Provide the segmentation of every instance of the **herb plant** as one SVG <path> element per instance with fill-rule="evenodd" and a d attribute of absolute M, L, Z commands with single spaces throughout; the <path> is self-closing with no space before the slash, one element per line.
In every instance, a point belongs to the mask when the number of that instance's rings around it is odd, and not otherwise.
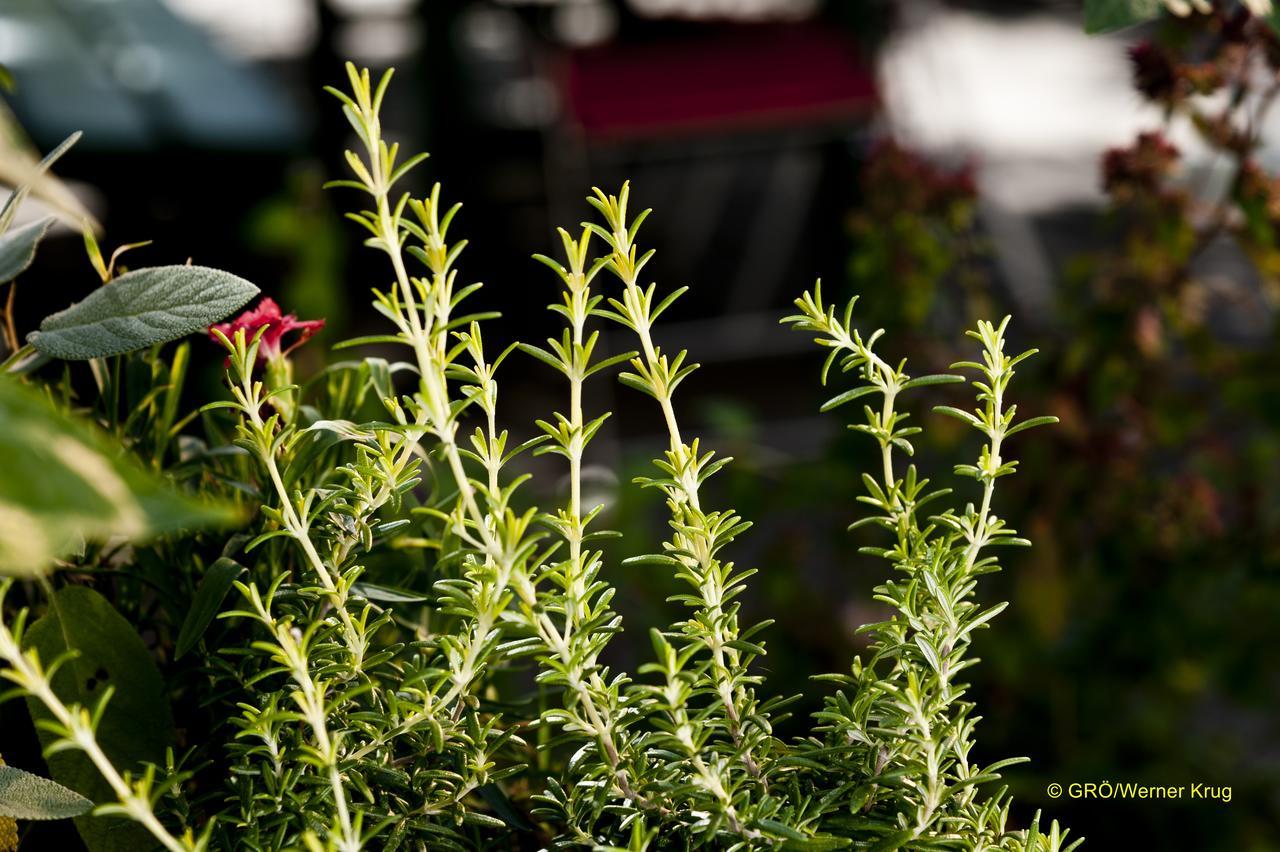
<path fill-rule="evenodd" d="M 853 325 L 853 303 L 838 313 L 814 287 L 785 321 L 830 350 L 825 369 L 855 380 L 826 409 L 866 398 L 860 429 L 880 446 L 881 470 L 865 476 L 868 523 L 882 527 L 895 577 L 875 590 L 892 615 L 866 629 L 872 645 L 848 672 L 819 678 L 835 687 L 803 737 L 780 734 L 790 698 L 770 693 L 760 664 L 769 623 L 742 623 L 739 600 L 753 571 L 731 562 L 730 547 L 750 524 L 714 501 L 706 482 L 728 463 L 681 427 L 675 394 L 697 365 L 656 345 L 653 326 L 683 293 L 643 282 L 652 251 L 639 241 L 647 211 L 632 214 L 628 187 L 588 198 L 595 215 L 576 235 L 561 229 L 562 259 L 538 256 L 558 281 L 559 336 L 494 351 L 483 338 L 484 312 L 465 312 L 479 286 L 459 279 L 465 240 L 450 239 L 460 207 L 444 203 L 439 185 L 419 199 L 398 187 L 426 155 L 405 158 L 383 136 L 378 112 L 389 81 L 349 67 L 350 91 L 333 90 L 361 145 L 346 155 L 352 177 L 332 183 L 364 201 L 351 218 L 387 261 L 388 285 L 374 290 L 374 308 L 391 324 L 388 333 L 341 343 L 403 354 L 338 362 L 305 381 L 294 376 L 289 352 L 319 328 L 268 303 L 208 331 L 227 353 L 227 397 L 179 417 L 181 379 L 190 351 L 165 341 L 225 318 L 257 289 L 229 274 L 183 266 L 104 273 L 104 287 L 44 324 L 9 360 L 0 390 L 7 442 L 38 441 L 27 433 L 63 429 L 78 448 L 46 454 L 120 511 L 95 518 L 65 496 L 8 484 L 1 495 L 6 525 L 33 517 L 57 532 L 39 552 L 6 553 L 0 660 L 38 726 L 54 781 L 35 813 L 51 818 L 73 814 L 90 849 L 239 849 L 690 848 L 1073 849 L 1062 829 L 1011 826 L 1007 793 L 989 788 L 1012 761 L 980 762 L 974 751 L 975 718 L 962 681 L 973 636 L 1005 607 L 977 603 L 977 577 L 998 569 L 994 547 L 1025 543 L 993 513 L 996 481 L 1014 472 L 1008 439 L 1053 417 L 1018 419 L 1008 389 L 1021 356 L 1005 353 L 1005 322 L 978 324 L 979 360 L 954 365 L 972 373 L 978 407 L 937 409 L 970 424 L 984 439 L 976 462 L 955 472 L 977 482 L 977 502 L 952 503 L 904 460 L 913 454 L 905 392 L 965 380 L 961 375 L 910 376 Z M 637 560 L 684 582 L 678 621 L 650 632 L 654 657 L 631 675 L 604 663 L 604 651 L 619 630 L 604 508 L 587 500 L 583 464 L 607 413 L 585 409 L 583 386 L 617 369 L 622 383 L 650 397 L 669 444 L 640 484 L 665 500 L 670 535 Z M 563 375 L 568 401 L 523 440 L 507 430 L 496 374 L 518 352 Z M 524 464 L 529 454 L 555 455 L 567 471 L 567 496 L 539 509 Z M 71 371 L 48 364 L 88 360 L 100 398 L 79 404 Z M 603 354 L 602 327 L 613 323 L 632 335 L 635 351 Z M 141 732 L 140 699 L 161 721 Z M 169 707 L 183 713 L 179 738 Z"/>

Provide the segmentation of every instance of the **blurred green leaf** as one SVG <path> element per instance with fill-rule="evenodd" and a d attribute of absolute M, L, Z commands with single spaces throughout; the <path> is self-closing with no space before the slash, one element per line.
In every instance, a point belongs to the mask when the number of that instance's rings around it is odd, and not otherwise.
<path fill-rule="evenodd" d="M 1160 0 L 1086 0 L 1085 5 L 1084 21 L 1085 33 L 1096 34 L 1110 32 L 1138 24 L 1154 18 L 1158 15 L 1162 7 Z"/>
<path fill-rule="evenodd" d="M 140 269 L 125 274 L 94 291 L 82 301 L 46 318 L 27 339 L 40 351 L 50 356 L 70 360 L 83 360 L 125 353 L 201 331 L 243 306 L 260 291 L 255 285 L 232 274 L 211 268 L 180 265 Z"/>
<path fill-rule="evenodd" d="M 15 188 L 0 209 L 0 230 L 7 230 L 17 210 L 29 194 L 33 194 L 69 223 L 95 229 L 98 225 L 89 212 L 72 192 L 48 171 L 79 140 L 81 132 L 72 133 L 38 162 L 27 148 L 24 135 L 20 131 L 16 132 L 11 113 L 0 104 L 0 181 Z"/>
<path fill-rule="evenodd" d="M 87 540 L 102 540 L 116 535 L 136 540 L 179 529 L 227 522 L 232 516 L 230 509 L 182 497 L 129 459 L 91 424 L 57 413 L 46 401 L 8 378 L 0 378 L 0 461 L 5 475 L 0 478 L 0 574 L 32 575 L 47 570 L 54 559 L 75 550 Z"/>

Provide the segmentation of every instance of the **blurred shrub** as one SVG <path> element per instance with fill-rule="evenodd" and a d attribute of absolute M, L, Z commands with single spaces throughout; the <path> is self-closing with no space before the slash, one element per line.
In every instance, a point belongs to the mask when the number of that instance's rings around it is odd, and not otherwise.
<path fill-rule="evenodd" d="M 941 292 L 972 290 L 982 277 L 974 262 L 976 252 L 974 229 L 977 197 L 972 164 L 948 170 L 888 139 L 870 148 L 860 179 L 860 206 L 849 216 L 848 229 L 853 245 L 849 267 L 852 291 L 864 295 L 861 303 L 886 325 L 897 328 L 919 327 L 926 322 Z"/>

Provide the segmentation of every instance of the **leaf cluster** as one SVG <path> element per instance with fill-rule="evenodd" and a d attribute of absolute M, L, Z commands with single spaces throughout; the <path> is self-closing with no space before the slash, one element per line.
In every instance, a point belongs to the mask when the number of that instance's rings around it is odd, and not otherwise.
<path fill-rule="evenodd" d="M 561 332 L 539 344 L 518 342 L 492 356 L 481 329 L 492 313 L 468 308 L 480 286 L 459 280 L 466 241 L 449 238 L 460 208 L 445 204 L 439 184 L 419 199 L 399 187 L 426 155 L 404 158 L 382 135 L 379 111 L 389 81 L 349 67 L 349 91 L 333 90 L 360 144 L 345 156 L 352 176 L 330 186 L 359 192 L 364 207 L 350 216 L 388 263 L 372 305 L 391 325 L 390 333 L 346 342 L 397 353 L 343 361 L 299 384 L 286 355 L 264 346 L 268 327 L 211 330 L 227 354 L 226 396 L 182 417 L 170 393 L 185 371 L 185 343 L 166 359 L 159 344 L 221 318 L 252 296 L 252 284 L 196 266 L 122 272 L 90 253 L 107 286 L 44 324 L 19 362 L 34 385 L 35 359 L 89 359 L 106 397 L 115 400 L 123 372 L 147 370 L 155 389 L 126 407 L 103 403 L 90 418 L 121 438 L 120 470 L 131 452 L 153 462 L 152 477 L 242 506 L 248 519 L 234 535 L 191 529 L 211 520 L 188 511 L 166 526 L 139 509 L 92 527 L 59 491 L 44 510 L 70 530 L 21 566 L 40 576 L 53 564 L 68 570 L 23 588 L 0 627 L 2 670 L 36 715 L 55 778 L 96 801 L 98 817 L 124 816 L 166 849 L 560 848 L 821 850 L 858 847 L 1068 850 L 1064 831 L 1010 828 L 1005 790 L 986 792 L 1010 761 L 981 765 L 971 758 L 977 719 L 958 676 L 973 663 L 969 643 L 1004 608 L 977 602 L 977 577 L 998 569 L 993 547 L 1024 543 L 991 510 L 996 481 L 1015 470 L 1004 441 L 1051 418 L 1018 419 L 1006 392 L 1021 359 L 1004 353 L 1005 322 L 975 329 L 982 360 L 954 365 L 975 375 L 976 409 L 938 408 L 976 428 L 984 442 L 976 463 L 956 469 L 980 488 L 979 505 L 954 503 L 898 457 L 915 453 L 902 396 L 924 386 L 966 381 L 959 375 L 913 377 L 877 352 L 881 331 L 865 336 L 814 288 L 786 321 L 830 350 L 826 367 L 855 381 L 823 408 L 863 400 L 863 420 L 852 426 L 878 443 L 882 464 L 861 498 L 891 541 L 870 551 L 892 563 L 896 576 L 875 590 L 892 617 L 868 627 L 870 654 L 841 675 L 805 737 L 779 736 L 793 698 L 770 693 L 761 663 L 771 622 L 747 622 L 740 602 L 756 569 L 732 562 L 733 545 L 752 525 L 731 508 L 717 506 L 707 483 L 730 462 L 681 427 L 676 395 L 698 364 L 655 343 L 654 326 L 686 290 L 663 291 L 642 276 L 654 252 L 639 242 L 648 211 L 632 211 L 629 186 L 587 198 L 593 216 L 575 233 L 559 230 L 563 258 L 537 257 L 553 273 Z M 589 500 L 582 473 L 609 412 L 588 410 L 584 386 L 617 370 L 620 383 L 648 397 L 668 439 L 650 474 L 636 481 L 666 506 L 667 534 L 634 561 L 678 579 L 680 617 L 650 634 L 653 656 L 632 674 L 609 664 L 608 646 L 621 629 L 604 506 Z M 104 595 L 66 580 L 75 571 L 107 590 L 119 570 L 118 603 L 139 577 L 160 591 L 132 599 L 176 657 L 200 659 L 180 698 L 201 708 L 211 736 L 179 753 L 113 743 L 113 734 L 146 704 L 168 708 L 149 650 Z M 498 371 L 517 352 L 553 369 L 566 382 L 565 402 L 522 441 L 505 424 Z M 150 485 L 98 460 L 108 450 L 87 440 L 77 460 L 83 490 L 103 489 L 107 470 L 125 498 L 139 500 Z M 567 494 L 538 507 L 524 466 L 533 453 L 564 466 Z M 31 393 L 5 378 L 0 402 L 27 405 Z M 33 401 L 14 420 L 39 429 Z M 159 565 L 192 565 L 177 583 Z M 124 552 L 109 549 L 113 535 L 134 543 Z M 46 795 L 46 813 L 70 806 Z M 54 760 L 74 752 L 75 773 Z M 113 847 L 81 829 L 93 849 Z M 44 611 L 27 630 L 30 607 Z"/>

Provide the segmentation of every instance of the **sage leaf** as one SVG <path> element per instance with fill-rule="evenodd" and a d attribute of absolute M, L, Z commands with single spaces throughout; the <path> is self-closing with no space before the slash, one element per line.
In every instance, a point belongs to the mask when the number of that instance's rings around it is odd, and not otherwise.
<path fill-rule="evenodd" d="M 201 638 L 220 610 L 223 601 L 236 580 L 245 568 L 233 559 L 221 556 L 207 569 L 199 585 L 176 641 L 175 659 L 181 659 Z"/>
<path fill-rule="evenodd" d="M 165 750 L 176 742 L 175 728 L 163 681 L 144 643 L 127 620 L 100 594 L 85 586 L 65 586 L 51 596 L 48 611 L 30 627 L 24 639 L 24 649 L 35 650 L 46 664 L 60 657 L 68 657 L 51 678 L 52 691 L 65 703 L 95 708 L 107 688 L 114 690 L 97 727 L 97 742 L 119 770 L 140 773 L 147 762 L 164 766 Z M 75 818 L 76 827 L 90 852 L 133 852 L 154 847 L 154 841 L 141 825 L 122 818 L 83 815 Z M 46 762 L 55 781 L 96 802 L 114 802 L 117 796 L 89 759 L 79 750 L 62 750 L 49 755 Z M 38 723 L 53 719 L 39 698 L 27 697 L 27 706 L 45 748 L 58 738 Z"/>
<path fill-rule="evenodd" d="M 55 411 L 46 400 L 5 376 L 0 378 L 0 462 L 5 474 L 0 477 L 0 575 L 35 575 L 48 570 L 55 559 L 81 549 L 86 541 L 100 541 L 117 535 L 136 541 L 179 529 L 217 525 L 235 517 L 231 508 L 184 497 L 122 453 L 112 441 L 89 423 Z"/>
<path fill-rule="evenodd" d="M 139 269 L 127 273 L 94 291 L 82 301 L 45 318 L 39 329 L 27 338 L 41 353 L 66 360 L 83 360 L 121 354 L 172 340 L 204 329 L 242 307 L 260 291 L 255 285 L 230 273 L 205 267 L 177 265 Z"/>
<path fill-rule="evenodd" d="M 34 258 L 37 245 L 53 222 L 53 217 L 46 217 L 39 220 L 20 227 L 13 228 L 0 235 L 0 284 L 11 281 L 28 268 Z"/>
<path fill-rule="evenodd" d="M 45 203 L 59 212 L 69 221 L 83 223 L 92 228 L 98 227 L 91 214 L 65 186 L 48 171 L 83 136 L 79 130 L 68 136 L 57 146 L 43 157 L 34 167 L 28 166 L 22 157 L 0 157 L 0 182 L 15 187 L 0 209 L 0 230 L 6 229 L 18 209 L 28 196 L 33 193 Z"/>
<path fill-rule="evenodd" d="M 53 781 L 11 766 L 0 765 L 0 816 L 14 819 L 31 820 L 54 820 L 70 818 L 87 813 L 93 806 L 93 802 L 77 793 Z"/>

